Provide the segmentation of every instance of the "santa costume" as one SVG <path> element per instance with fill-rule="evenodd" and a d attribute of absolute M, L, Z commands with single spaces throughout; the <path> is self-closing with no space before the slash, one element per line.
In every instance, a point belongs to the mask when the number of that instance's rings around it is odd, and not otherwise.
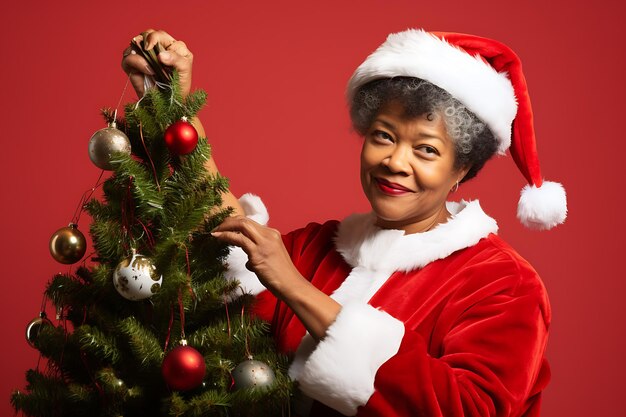
<path fill-rule="evenodd" d="M 535 270 L 497 235 L 497 222 L 484 213 L 478 201 L 446 203 L 452 218 L 431 230 L 412 234 L 377 227 L 375 213 L 355 214 L 340 222 L 312 223 L 282 238 L 295 266 L 302 275 L 343 307 L 321 341 L 316 342 L 289 308 L 274 297 L 245 266 L 247 258 L 242 249 L 234 247 L 229 255 L 227 279 L 238 280 L 244 290 L 257 296 L 255 314 L 271 323 L 280 350 L 294 356 L 289 372 L 312 402 L 303 401 L 297 413 L 319 416 L 347 415 L 370 416 L 538 416 L 540 396 L 551 375 L 544 357 L 550 319 L 550 309 L 545 289 Z M 539 171 L 529 98 L 519 60 L 509 48 L 499 42 L 474 36 L 411 30 L 392 35 L 357 69 L 348 86 L 349 102 L 359 87 L 372 80 L 398 76 L 422 78 L 448 91 L 486 123 L 497 138 L 502 155 L 510 146 L 512 156 L 529 183 L 521 197 L 517 215 L 525 225 L 543 230 L 565 221 L 565 193 L 559 184 L 544 182 Z M 249 194 L 240 199 L 247 216 L 265 225 L 269 217 L 260 198 Z"/>

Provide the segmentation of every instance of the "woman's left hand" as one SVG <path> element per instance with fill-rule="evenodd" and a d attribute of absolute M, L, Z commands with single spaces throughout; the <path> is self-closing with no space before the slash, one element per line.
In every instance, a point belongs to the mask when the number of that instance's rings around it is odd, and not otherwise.
<path fill-rule="evenodd" d="M 293 263 L 284 245 L 279 231 L 262 225 L 244 216 L 234 216 L 228 218 L 210 234 L 231 245 L 241 247 L 248 256 L 247 268 L 256 274 L 262 284 L 280 299 L 284 299 L 290 286 L 289 282 L 294 283 L 298 278 L 302 278 Z"/>
<path fill-rule="evenodd" d="M 214 237 L 232 245 L 241 247 L 248 256 L 247 268 L 256 274 L 261 283 L 271 292 L 291 308 L 312 336 L 319 341 L 324 337 L 328 328 L 334 321 L 342 307 L 333 299 L 315 287 L 306 279 L 302 276 L 293 263 L 283 242 L 280 232 L 257 223 L 244 216 L 234 216 L 227 219 L 211 233 Z"/>

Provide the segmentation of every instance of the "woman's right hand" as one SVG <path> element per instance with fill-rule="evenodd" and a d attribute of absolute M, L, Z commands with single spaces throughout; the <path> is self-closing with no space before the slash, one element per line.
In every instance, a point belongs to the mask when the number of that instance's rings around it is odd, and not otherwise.
<path fill-rule="evenodd" d="M 191 89 L 193 55 L 184 42 L 179 40 L 175 40 L 171 35 L 164 31 L 149 29 L 144 32 L 146 34 L 146 49 L 151 50 L 158 43 L 162 52 L 157 56 L 161 63 L 174 69 L 178 72 L 179 77 L 181 96 L 186 97 L 189 93 Z M 130 46 L 123 51 L 122 68 L 129 75 L 131 83 L 138 97 L 144 96 L 144 77 L 147 75 L 153 75 L 153 72 L 144 58 L 134 52 Z M 143 39 L 143 35 L 138 35 L 133 38 L 131 42 L 139 45 Z"/>
<path fill-rule="evenodd" d="M 184 42 L 173 38 L 169 33 L 159 30 L 148 29 L 143 33 L 146 33 L 146 49 L 151 50 L 158 43 L 162 52 L 158 56 L 159 61 L 163 64 L 171 67 L 177 71 L 179 76 L 180 91 L 183 98 L 187 96 L 191 90 L 193 55 Z M 144 77 L 153 73 L 146 60 L 138 54 L 137 55 L 130 46 L 123 51 L 122 67 L 129 76 L 134 89 L 139 98 L 144 96 Z M 233 208 L 233 215 L 243 215 L 244 211 L 237 199 L 231 192 L 227 191 L 222 195 L 223 201 L 223 206 L 229 206 Z M 215 175 L 220 173 L 212 156 L 206 161 L 205 166 L 208 172 Z M 200 137 L 206 137 L 205 131 L 199 119 L 195 117 L 192 121 Z M 139 46 L 143 39 L 143 35 L 137 35 L 131 41 Z"/>

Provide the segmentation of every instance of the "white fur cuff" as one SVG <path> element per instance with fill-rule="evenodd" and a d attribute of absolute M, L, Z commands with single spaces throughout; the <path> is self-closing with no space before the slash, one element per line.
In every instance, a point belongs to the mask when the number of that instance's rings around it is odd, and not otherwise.
<path fill-rule="evenodd" d="M 245 292 L 253 295 L 257 295 L 266 289 L 260 282 L 255 274 L 246 268 L 246 264 L 248 261 L 248 256 L 241 248 L 231 245 L 229 254 L 225 261 L 227 265 L 227 270 L 225 273 L 225 279 L 229 281 L 236 280 L 240 282 L 240 286 Z M 266 225 L 269 219 L 269 215 L 265 206 L 260 197 L 250 193 L 242 195 L 239 201 L 247 217 L 261 224 Z M 236 298 L 241 294 L 232 294 L 232 298 Z"/>
<path fill-rule="evenodd" d="M 329 328 L 325 337 L 316 347 L 310 335 L 306 335 L 297 351 L 295 360 L 289 371 L 291 377 L 299 381 L 300 387 L 305 394 L 348 416 L 355 415 L 359 406 L 365 405 L 375 390 L 374 385 L 375 376 L 379 367 L 398 352 L 405 331 L 403 323 L 386 313 L 367 304 L 353 303 L 343 307 L 336 320 Z"/>

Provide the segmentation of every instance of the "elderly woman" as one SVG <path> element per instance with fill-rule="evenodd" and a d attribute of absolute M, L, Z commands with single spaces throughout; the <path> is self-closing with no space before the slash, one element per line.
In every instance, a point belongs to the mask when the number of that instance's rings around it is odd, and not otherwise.
<path fill-rule="evenodd" d="M 281 350 L 294 356 L 290 371 L 308 400 L 301 401 L 299 413 L 315 416 L 349 415 L 374 416 L 535 416 L 539 414 L 540 395 L 550 376 L 544 353 L 551 314 L 544 286 L 532 267 L 496 235 L 497 223 L 484 213 L 477 201 L 452 203 L 445 200 L 463 183 L 476 175 L 490 157 L 511 147 L 511 153 L 530 184 L 523 193 L 518 213 L 523 223 L 539 229 L 551 227 L 565 220 L 565 193 L 560 185 L 542 181 L 536 154 L 530 104 L 519 60 L 509 48 L 492 40 L 461 34 L 432 34 L 416 29 L 392 35 L 358 68 L 348 84 L 348 99 L 354 129 L 363 136 L 361 159 L 361 183 L 373 211 L 322 224 L 312 224 L 283 236 L 265 225 L 269 216 L 258 196 L 246 195 L 238 201 L 229 193 L 224 200 L 236 211 L 212 235 L 234 246 L 230 256 L 228 278 L 240 281 L 243 289 L 258 296 L 256 314 L 270 322 Z M 193 56 L 184 44 L 162 31 L 149 31 L 146 40 L 150 49 L 158 43 L 165 49 L 159 60 L 179 70 L 183 92 L 189 91 Z M 144 74 L 150 73 L 139 56 L 127 54 L 122 62 L 140 96 L 143 92 Z M 206 169 L 217 171 L 213 160 Z"/>

